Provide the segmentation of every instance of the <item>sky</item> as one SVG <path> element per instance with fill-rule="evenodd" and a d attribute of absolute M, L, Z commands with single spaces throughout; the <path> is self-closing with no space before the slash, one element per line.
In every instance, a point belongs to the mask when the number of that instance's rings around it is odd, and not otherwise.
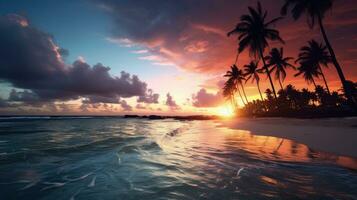
<path fill-rule="evenodd" d="M 163 114 L 174 115 L 197 114 L 218 114 L 229 108 L 221 94 L 221 89 L 224 82 L 223 76 L 235 59 L 237 47 L 237 38 L 225 36 L 239 21 L 239 17 L 248 12 L 247 6 L 256 6 L 256 1 L 246 0 L 159 0 L 149 1 L 127 0 L 66 0 L 60 1 L 50 0 L 8 1 L 0 0 L 0 114 L 51 114 L 56 115 L 69 114 L 110 115 L 133 114 Z M 347 79 L 357 81 L 357 3 L 353 0 L 335 0 L 333 9 L 327 12 L 324 21 L 328 36 L 342 66 Z M 284 47 L 285 56 L 297 57 L 300 46 L 306 45 L 308 40 L 315 39 L 321 43 L 322 39 L 319 28 L 309 29 L 304 17 L 295 22 L 287 16 L 273 26 L 279 31 L 286 44 L 271 43 L 267 51 L 274 47 Z M 268 12 L 269 19 L 279 16 L 284 0 L 261 0 L 262 5 Z M 341 86 L 334 67 L 330 66 L 324 71 L 331 89 L 338 90 Z M 292 84 L 298 88 L 306 87 L 314 89 L 302 79 L 293 76 L 294 72 L 289 72 L 283 85 Z M 245 87 L 249 100 L 257 99 L 259 95 L 254 83 L 248 82 Z M 252 59 L 248 53 L 244 52 L 238 58 L 238 66 L 246 64 Z M 261 82 L 263 90 L 270 87 L 264 75 Z M 319 85 L 323 80 L 318 80 Z"/>

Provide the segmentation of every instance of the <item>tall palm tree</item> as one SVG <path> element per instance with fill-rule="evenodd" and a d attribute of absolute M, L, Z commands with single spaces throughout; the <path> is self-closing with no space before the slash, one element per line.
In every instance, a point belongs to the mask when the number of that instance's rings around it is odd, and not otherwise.
<path fill-rule="evenodd" d="M 320 74 L 320 73 L 317 67 L 312 65 L 307 64 L 309 63 L 304 63 L 300 62 L 300 67 L 297 68 L 298 71 L 299 72 L 294 75 L 296 77 L 302 75 L 306 82 L 309 84 L 309 83 L 313 83 L 314 87 L 316 88 L 317 86 L 315 82 L 314 77 L 317 78 Z"/>
<path fill-rule="evenodd" d="M 333 0 L 285 0 L 285 3 L 281 10 L 281 15 L 286 15 L 289 7 L 292 7 L 291 12 L 294 20 L 298 20 L 303 14 L 307 13 L 308 24 L 310 28 L 314 27 L 316 21 L 317 21 L 321 31 L 323 38 L 331 56 L 332 61 L 336 69 L 340 79 L 345 91 L 345 94 L 349 101 L 354 105 L 357 103 L 355 101 L 352 97 L 352 92 L 345 78 L 344 74 L 340 65 L 337 59 L 334 51 L 328 39 L 323 23 L 323 19 L 326 12 L 332 8 L 333 4 Z"/>
<path fill-rule="evenodd" d="M 327 64 L 331 62 L 331 57 L 328 52 L 326 46 L 324 46 L 321 42 L 320 44 L 314 40 L 312 40 L 308 42 L 308 46 L 303 46 L 300 50 L 300 52 L 298 56 L 299 57 L 297 61 L 302 61 L 300 62 L 306 63 L 310 65 L 314 65 L 312 66 L 318 69 L 320 73 L 323 78 L 328 94 L 331 94 L 325 77 L 323 72 L 321 66 L 327 67 L 329 65 Z"/>
<path fill-rule="evenodd" d="M 227 73 L 223 76 L 226 77 L 227 77 L 234 83 L 235 87 L 238 92 L 242 102 L 243 102 L 243 105 L 246 105 L 246 103 L 245 103 L 242 95 L 238 86 L 242 84 L 242 80 L 244 80 L 244 77 L 241 70 L 240 71 L 236 65 L 232 65 L 231 68 L 231 70 L 226 72 Z M 244 90 L 243 86 L 242 87 Z"/>
<path fill-rule="evenodd" d="M 277 30 L 271 27 L 274 23 L 281 19 L 281 17 L 275 18 L 267 22 L 267 11 L 263 11 L 260 2 L 258 2 L 257 8 L 248 7 L 249 11 L 249 14 L 242 15 L 240 18 L 240 21 L 232 31 L 228 32 L 228 36 L 234 34 L 238 34 L 239 44 L 238 51 L 239 53 L 245 50 L 245 49 L 249 49 L 250 54 L 256 57 L 258 56 L 262 59 L 264 66 L 266 72 L 270 82 L 275 97 L 276 99 L 276 94 L 272 79 L 264 58 L 264 54 L 265 48 L 269 45 L 268 41 L 279 41 L 282 43 L 284 43 Z"/>
<path fill-rule="evenodd" d="M 256 82 L 259 93 L 262 101 L 264 100 L 261 92 L 259 83 L 260 81 L 259 73 L 261 73 L 261 72 L 258 68 L 258 62 L 251 61 L 249 64 L 245 65 L 244 66 L 244 75 L 246 78 L 246 82 L 250 80 L 251 78 L 252 82 Z"/>
<path fill-rule="evenodd" d="M 281 89 L 284 90 L 282 83 L 285 80 L 286 76 L 286 69 L 289 67 L 293 69 L 295 69 L 295 67 L 291 64 L 288 62 L 294 58 L 290 57 L 284 57 L 284 55 L 283 48 L 277 49 L 278 48 L 273 48 L 270 52 L 268 56 L 264 57 L 266 58 L 268 67 L 272 67 L 271 72 L 275 71 L 275 77 L 279 82 Z"/>

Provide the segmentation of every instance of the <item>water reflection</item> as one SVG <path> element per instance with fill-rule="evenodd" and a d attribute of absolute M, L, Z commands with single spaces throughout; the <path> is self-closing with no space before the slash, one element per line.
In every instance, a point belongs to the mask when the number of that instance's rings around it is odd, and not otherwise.
<path fill-rule="evenodd" d="M 247 131 L 234 130 L 217 126 L 214 121 L 186 121 L 164 120 L 153 121 L 134 119 L 94 119 L 18 122 L 11 126 L 19 125 L 20 129 L 12 130 L 13 134 L 0 134 L 0 141 L 7 141 L 0 144 L 0 192 L 6 199 L 25 198 L 39 199 L 111 199 L 115 198 L 124 199 L 244 199 L 279 198 L 283 196 L 288 199 L 295 198 L 332 198 L 347 199 L 356 197 L 357 178 L 355 170 L 357 169 L 356 159 L 314 151 L 306 146 L 286 139 L 254 135 Z M 25 135 L 21 130 L 32 130 L 45 130 Z M 5 130 L 0 122 L 0 133 Z"/>
<path fill-rule="evenodd" d="M 226 132 L 225 136 L 226 140 L 226 145 L 232 148 L 236 148 L 243 149 L 253 154 L 258 158 L 263 159 L 286 161 L 299 162 L 314 162 L 314 161 L 335 163 L 335 164 L 352 169 L 357 170 L 357 159 L 351 158 L 352 157 L 339 156 L 332 154 L 314 151 L 307 146 L 302 144 L 297 143 L 291 140 L 269 136 L 254 135 L 247 131 L 233 131 L 228 129 L 222 128 Z"/>

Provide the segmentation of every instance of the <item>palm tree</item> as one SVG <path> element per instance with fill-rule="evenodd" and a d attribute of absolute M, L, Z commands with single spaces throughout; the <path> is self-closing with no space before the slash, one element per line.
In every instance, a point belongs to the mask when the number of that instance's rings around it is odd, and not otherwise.
<path fill-rule="evenodd" d="M 275 90 L 272 79 L 264 58 L 264 49 L 269 46 L 268 41 L 279 41 L 282 43 L 284 43 L 277 30 L 271 27 L 274 23 L 281 19 L 281 17 L 275 18 L 267 22 L 266 23 L 267 11 L 263 11 L 260 2 L 258 2 L 257 8 L 248 7 L 249 11 L 249 14 L 242 15 L 239 22 L 234 29 L 226 34 L 229 36 L 233 34 L 237 34 L 239 42 L 238 54 L 248 48 L 251 55 L 258 56 L 262 59 L 264 67 L 270 82 L 275 98 L 277 98 Z"/>
<path fill-rule="evenodd" d="M 300 62 L 300 67 L 297 68 L 298 71 L 299 72 L 294 75 L 296 77 L 302 75 L 307 83 L 313 83 L 314 87 L 316 88 L 317 86 L 315 82 L 314 77 L 319 78 L 317 77 L 321 74 L 320 73 L 317 67 L 313 65 L 307 64 L 309 63 L 304 63 Z"/>
<path fill-rule="evenodd" d="M 333 4 L 333 0 L 285 0 L 285 3 L 281 10 L 281 15 L 286 15 L 289 7 L 292 7 L 291 11 L 293 19 L 295 20 L 299 19 L 302 15 L 302 14 L 307 13 L 308 24 L 310 28 L 313 28 L 315 24 L 315 21 L 317 21 L 321 31 L 323 38 L 331 56 L 332 61 L 336 69 L 340 79 L 345 91 L 346 96 L 350 102 L 354 105 L 356 104 L 352 97 L 352 93 L 345 78 L 344 74 L 340 65 L 337 60 L 335 53 L 328 39 L 323 23 L 323 19 L 326 12 L 331 9 Z"/>
<path fill-rule="evenodd" d="M 236 65 L 232 65 L 231 68 L 231 70 L 226 72 L 227 73 L 223 76 L 229 78 L 228 80 L 232 81 L 232 82 L 235 86 L 235 88 L 238 92 L 242 102 L 243 102 L 243 105 L 246 105 L 246 103 L 245 103 L 239 88 L 239 85 L 242 84 L 242 79 L 243 81 L 244 77 L 242 73 L 238 68 Z M 242 87 L 244 90 L 243 86 Z"/>
<path fill-rule="evenodd" d="M 246 80 L 244 74 L 242 70 L 237 68 L 238 70 L 237 74 L 238 72 L 238 74 L 236 78 L 237 82 L 237 84 L 241 86 L 243 94 L 245 98 L 247 105 L 249 102 L 247 98 L 243 84 L 243 80 L 244 81 Z M 234 65 L 235 67 L 237 66 L 235 65 Z"/>
<path fill-rule="evenodd" d="M 236 86 L 232 78 L 229 78 L 225 83 L 223 89 L 223 96 L 227 98 L 229 101 L 230 99 L 231 105 L 235 108 L 237 108 L 237 106 L 234 94 L 236 90 Z"/>
<path fill-rule="evenodd" d="M 284 55 L 283 48 L 277 49 L 278 48 L 273 48 L 270 52 L 268 56 L 264 57 L 266 58 L 268 67 L 272 67 L 271 71 L 272 73 L 275 69 L 275 77 L 279 82 L 281 89 L 283 90 L 284 88 L 282 84 L 286 77 L 286 72 L 285 70 L 289 67 L 293 69 L 295 69 L 295 67 L 288 62 L 294 58 L 290 57 L 284 57 Z"/>
<path fill-rule="evenodd" d="M 307 64 L 312 65 L 316 68 L 317 67 L 320 73 L 323 78 L 328 94 L 331 94 L 325 77 L 322 70 L 321 65 L 322 65 L 327 68 L 329 62 L 331 62 L 331 57 L 327 51 L 327 47 L 325 46 L 321 43 L 320 44 L 314 40 L 312 40 L 308 42 L 308 46 L 303 46 L 300 50 L 299 57 L 297 61 L 300 61 L 304 63 L 309 63 Z"/>
<path fill-rule="evenodd" d="M 262 72 L 258 69 L 258 62 L 251 61 L 249 64 L 245 65 L 244 66 L 244 75 L 246 78 L 246 82 L 250 80 L 251 79 L 253 84 L 254 80 L 255 81 L 257 85 L 258 90 L 262 101 L 264 100 L 261 92 L 259 83 L 260 79 L 259 74 L 260 73 Z"/>

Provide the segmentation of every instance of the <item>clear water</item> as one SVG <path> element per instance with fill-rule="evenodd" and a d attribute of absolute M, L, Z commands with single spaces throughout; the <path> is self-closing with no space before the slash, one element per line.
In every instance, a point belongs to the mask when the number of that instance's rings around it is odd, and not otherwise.
<path fill-rule="evenodd" d="M 42 118 L 22 119 L 0 120 L 0 199 L 126 199 L 154 200 L 159 199 L 357 199 L 357 159 L 332 155 L 311 150 L 307 146 L 278 138 L 252 135 L 248 132 L 219 127 L 216 121 L 189 121 L 106 118 L 76 118 L 58 119 Z"/>

